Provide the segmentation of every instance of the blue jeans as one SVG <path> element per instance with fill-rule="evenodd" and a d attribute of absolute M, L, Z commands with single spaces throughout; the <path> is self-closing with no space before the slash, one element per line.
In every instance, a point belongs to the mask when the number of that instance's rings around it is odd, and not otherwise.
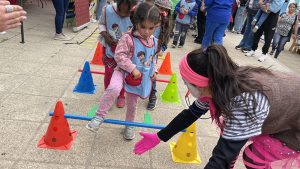
<path fill-rule="evenodd" d="M 98 0 L 96 12 L 96 19 L 99 20 L 102 13 L 102 11 L 103 7 L 107 4 L 107 0 Z"/>
<path fill-rule="evenodd" d="M 206 23 L 204 36 L 202 42 L 202 48 L 205 49 L 213 43 L 222 45 L 223 43 L 223 37 L 226 29 L 228 25 L 228 23 L 216 23 L 212 21 L 208 20 L 206 20 Z"/>
<path fill-rule="evenodd" d="M 249 14 L 249 12 L 247 15 L 247 19 L 245 31 L 242 39 L 238 46 L 242 47 L 240 48 L 251 50 L 252 43 L 253 41 L 253 37 L 252 26 L 251 24 L 253 20 L 255 15 Z"/>
<path fill-rule="evenodd" d="M 246 7 L 244 6 L 240 6 L 237 11 L 235 16 L 234 27 L 234 31 L 239 32 L 243 31 L 242 30 L 245 19 L 245 15 L 246 17 L 245 13 Z"/>
<path fill-rule="evenodd" d="M 282 50 L 283 50 L 286 43 L 287 42 L 289 41 L 290 37 L 288 36 L 283 36 L 276 32 L 275 33 L 273 37 L 272 50 L 273 51 L 275 51 L 276 48 L 276 51 L 274 57 L 274 58 L 278 58 L 279 55 Z"/>
<path fill-rule="evenodd" d="M 268 13 L 266 13 L 261 10 L 259 10 L 256 15 L 255 17 L 256 21 L 256 24 L 254 25 L 258 26 L 258 28 L 262 25 L 267 18 L 268 17 Z"/>
<path fill-rule="evenodd" d="M 53 4 L 54 7 L 56 12 L 55 21 L 55 25 L 56 33 L 58 34 L 62 33 L 62 30 L 65 18 L 66 11 L 67 11 L 69 3 L 69 0 L 52 0 Z"/>

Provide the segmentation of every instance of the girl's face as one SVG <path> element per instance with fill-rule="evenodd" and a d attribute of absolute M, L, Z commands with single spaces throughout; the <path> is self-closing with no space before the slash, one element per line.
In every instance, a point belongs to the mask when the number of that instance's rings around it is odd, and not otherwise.
<path fill-rule="evenodd" d="M 168 17 L 168 9 L 164 8 L 160 6 L 156 5 L 157 8 L 159 9 L 160 13 L 165 12 Z"/>
<path fill-rule="evenodd" d="M 198 99 L 198 98 L 203 97 L 211 97 L 211 95 L 209 91 L 209 89 L 210 88 L 206 87 L 201 88 L 194 85 L 184 80 L 184 84 L 186 85 L 192 96 Z"/>
<path fill-rule="evenodd" d="M 131 5 L 129 9 L 128 7 L 128 4 L 124 3 L 121 3 L 119 9 L 118 13 L 119 13 L 120 16 L 125 17 L 129 16 L 130 14 L 130 9 L 135 5 Z"/>
<path fill-rule="evenodd" d="M 146 39 L 150 37 L 154 33 L 156 26 L 153 22 L 151 22 L 148 20 L 147 20 L 142 23 L 138 23 L 137 26 L 137 30 L 142 37 L 142 38 Z"/>
<path fill-rule="evenodd" d="M 292 4 L 290 5 L 289 5 L 288 9 L 290 10 L 287 12 L 291 13 L 294 13 L 296 9 L 296 6 Z"/>

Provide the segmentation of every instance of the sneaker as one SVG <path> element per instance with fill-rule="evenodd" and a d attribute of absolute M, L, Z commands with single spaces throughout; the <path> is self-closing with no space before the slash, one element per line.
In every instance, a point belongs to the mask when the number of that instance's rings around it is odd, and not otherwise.
<path fill-rule="evenodd" d="M 234 49 L 239 50 L 243 48 L 239 45 L 238 45 L 234 47 L 236 48 Z"/>
<path fill-rule="evenodd" d="M 54 37 L 54 40 L 67 41 L 71 40 L 72 39 L 62 33 L 58 34 L 56 33 Z"/>
<path fill-rule="evenodd" d="M 253 57 L 255 55 L 255 51 L 251 50 L 249 52 L 244 55 L 248 57 Z"/>
<path fill-rule="evenodd" d="M 101 124 L 103 123 L 104 119 L 103 117 L 98 116 L 94 116 L 92 119 L 86 126 L 87 129 L 93 132 L 97 132 L 99 129 Z"/>
<path fill-rule="evenodd" d="M 252 30 L 253 33 L 256 33 L 259 28 L 258 26 L 254 26 L 254 28 Z"/>
<path fill-rule="evenodd" d="M 172 48 L 176 48 L 176 45 L 174 44 L 172 44 Z"/>
<path fill-rule="evenodd" d="M 269 54 L 272 55 L 273 55 L 274 51 L 275 50 L 271 50 Z"/>
<path fill-rule="evenodd" d="M 267 56 L 266 54 L 262 54 L 258 59 L 258 61 L 263 62 L 266 60 Z"/>
<path fill-rule="evenodd" d="M 182 48 L 184 46 L 182 45 L 178 45 L 178 48 Z"/>
<path fill-rule="evenodd" d="M 255 26 L 257 21 L 258 20 L 254 19 L 253 20 L 251 23 L 252 26 Z"/>
<path fill-rule="evenodd" d="M 126 126 L 124 130 L 123 137 L 127 140 L 131 140 L 135 138 L 135 136 L 134 127 L 132 126 Z"/>
<path fill-rule="evenodd" d="M 152 92 L 154 93 L 151 92 L 149 99 L 148 105 L 147 106 L 147 110 L 154 110 L 154 109 L 156 106 L 157 102 L 157 98 L 156 93 Z"/>
<path fill-rule="evenodd" d="M 251 51 L 251 49 L 243 48 L 242 47 L 242 51 L 243 53 L 247 53 Z"/>
<path fill-rule="evenodd" d="M 116 105 L 118 108 L 122 108 L 125 107 L 125 98 L 118 97 L 117 100 Z"/>

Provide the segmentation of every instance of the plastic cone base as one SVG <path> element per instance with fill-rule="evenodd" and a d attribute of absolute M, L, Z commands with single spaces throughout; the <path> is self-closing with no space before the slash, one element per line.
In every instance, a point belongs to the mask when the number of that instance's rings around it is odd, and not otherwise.
<path fill-rule="evenodd" d="M 173 152 L 174 147 L 175 149 L 176 143 L 177 142 L 171 142 L 170 145 L 171 152 L 172 158 L 174 162 L 183 163 L 195 164 L 199 164 L 203 161 L 200 160 L 200 156 L 199 155 L 197 150 L 197 155 L 196 159 L 191 160 L 189 161 L 178 158 Z M 189 154 L 186 154 L 186 156 L 189 156 Z"/>
<path fill-rule="evenodd" d="M 90 109 L 92 110 L 89 110 L 89 112 L 87 114 L 88 117 L 94 117 L 96 114 L 96 112 L 98 108 L 98 106 L 94 106 Z"/>
<path fill-rule="evenodd" d="M 56 147 L 47 145 L 45 142 L 45 135 L 42 137 L 40 141 L 39 141 L 37 146 L 40 148 L 47 148 L 51 149 L 64 150 L 69 150 L 71 148 L 72 144 L 76 137 L 78 133 L 76 132 L 78 131 L 71 131 L 70 133 L 72 137 L 72 139 L 68 144 L 61 146 Z"/>

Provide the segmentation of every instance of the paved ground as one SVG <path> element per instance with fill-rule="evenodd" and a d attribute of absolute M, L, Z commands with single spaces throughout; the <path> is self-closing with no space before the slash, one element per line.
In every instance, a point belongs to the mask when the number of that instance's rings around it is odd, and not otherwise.
<path fill-rule="evenodd" d="M 25 4 L 28 11 L 28 19 L 25 23 L 25 44 L 19 44 L 20 36 L 19 29 L 12 30 L 0 36 L 0 133 L 1 137 L 0 144 L 0 168 L 28 168 L 32 169 L 41 168 L 111 169 L 154 168 L 160 169 L 185 168 L 202 168 L 208 160 L 218 137 L 215 126 L 211 124 L 210 120 L 197 120 L 197 140 L 200 157 L 203 162 L 199 165 L 190 165 L 173 163 L 171 156 L 168 143 L 163 143 L 150 152 L 142 156 L 137 156 L 132 153 L 133 145 L 141 137 L 129 142 L 124 140 L 121 134 L 122 126 L 104 124 L 97 134 L 87 131 L 84 126 L 86 122 L 75 120 L 68 120 L 71 129 L 78 131 L 78 135 L 70 151 L 62 151 L 47 149 L 41 149 L 36 147 L 39 140 L 46 132 L 50 118 L 47 112 L 52 111 L 58 98 L 63 101 L 66 113 L 85 115 L 97 102 L 103 91 L 103 77 L 99 75 L 92 76 L 97 86 L 97 92 L 93 95 L 88 95 L 73 93 L 72 91 L 80 76 L 77 69 L 83 66 L 84 61 L 91 59 L 95 49 L 74 44 L 65 44 L 61 42 L 52 40 L 54 29 L 54 14 L 50 0 L 42 10 L 34 0 L 34 4 Z M 300 56 L 284 51 L 278 60 L 270 59 L 263 63 L 258 62 L 256 58 L 247 58 L 240 51 L 236 51 L 234 47 L 241 40 L 241 35 L 227 33 L 225 40 L 225 45 L 231 57 L 240 65 L 248 65 L 263 66 L 282 71 L 293 71 L 300 72 Z M 181 97 L 181 104 L 177 105 L 158 102 L 157 108 L 151 114 L 154 123 L 165 125 L 186 106 L 183 97 L 186 91 L 180 76 L 178 79 L 179 93 Z M 190 31 L 186 45 L 183 49 L 170 49 L 173 67 L 173 71 L 178 74 L 178 62 L 183 54 L 200 46 L 193 44 Z M 97 26 L 93 24 L 79 33 L 72 33 L 71 28 L 67 28 L 63 31 L 73 38 L 73 42 L 80 42 L 93 33 Z M 113 107 L 107 118 L 124 120 L 125 110 Z M 139 101 L 137 121 L 143 122 L 143 116 L 146 111 L 146 101 Z M 166 88 L 166 84 L 158 83 L 158 89 L 160 93 Z M 92 69 L 103 70 L 103 67 L 93 66 Z M 239 160 L 236 168 L 243 168 Z M 179 134 L 170 140 L 177 141 Z M 155 131 L 148 129 L 137 129 L 145 131 Z"/>

